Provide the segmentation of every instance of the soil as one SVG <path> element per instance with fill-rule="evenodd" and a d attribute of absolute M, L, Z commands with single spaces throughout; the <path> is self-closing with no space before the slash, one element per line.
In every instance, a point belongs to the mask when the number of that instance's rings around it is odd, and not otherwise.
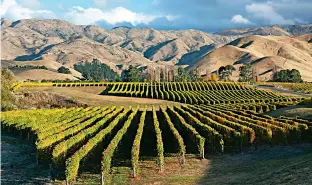
<path fill-rule="evenodd" d="M 18 104 L 22 109 L 41 108 L 47 108 L 74 107 L 84 107 L 88 105 L 80 102 L 71 98 L 65 97 L 64 96 L 52 93 L 44 92 L 27 92 L 23 93 L 20 93 L 16 94 Z"/>
<path fill-rule="evenodd" d="M 20 89 L 20 92 L 42 92 L 51 93 L 69 98 L 75 101 L 78 101 L 87 105 L 92 106 L 135 106 L 139 105 L 143 106 L 158 105 L 175 105 L 180 103 L 163 100 L 146 98 L 128 97 L 115 96 L 105 95 L 99 95 L 106 89 L 102 87 L 24 87 Z"/>
<path fill-rule="evenodd" d="M 28 141 L 21 139 L 17 136 L 12 136 L 13 133 L 9 133 L 5 131 L 1 131 L 1 184 L 27 184 L 31 185 L 36 184 L 49 184 L 50 182 L 49 172 L 49 168 L 42 166 L 36 166 L 36 150 L 34 142 Z"/>
<path fill-rule="evenodd" d="M 273 91 L 285 96 L 301 97 L 307 98 L 311 98 L 312 96 L 312 94 L 306 94 L 298 92 L 294 92 L 289 90 L 276 88 L 275 87 L 265 86 L 257 86 L 258 89 L 264 90 L 268 90 Z"/>
<path fill-rule="evenodd" d="M 287 107 L 273 111 L 264 114 L 266 114 L 275 117 L 285 116 L 290 117 L 296 117 L 298 116 L 307 119 L 312 120 L 312 106 L 302 105 L 295 105 L 297 106 L 293 106 Z"/>

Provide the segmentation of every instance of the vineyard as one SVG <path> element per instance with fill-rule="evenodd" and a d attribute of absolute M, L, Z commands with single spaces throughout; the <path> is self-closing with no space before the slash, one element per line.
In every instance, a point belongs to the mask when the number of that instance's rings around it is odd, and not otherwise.
<path fill-rule="evenodd" d="M 176 155 L 182 165 L 188 160 L 187 154 L 192 154 L 200 159 L 206 158 L 213 153 L 225 153 L 229 151 L 240 151 L 252 147 L 260 147 L 264 145 L 278 145 L 295 144 L 312 141 L 312 122 L 299 118 L 291 118 L 285 117 L 275 118 L 257 113 L 253 110 L 246 109 L 246 105 L 225 108 L 225 105 L 214 106 L 202 105 L 185 105 L 170 107 L 163 106 L 150 108 L 144 107 L 98 107 L 59 109 L 12 111 L 2 113 L 2 129 L 18 135 L 23 138 L 35 141 L 37 150 L 37 163 L 50 164 L 53 179 L 65 179 L 68 185 L 74 183 L 81 173 L 91 171 L 101 174 L 101 178 L 97 183 L 109 183 L 112 166 L 123 165 L 131 168 L 133 178 L 140 174 L 140 160 L 147 156 L 154 158 L 160 172 L 166 171 L 165 156 L 170 155 Z M 121 159 L 129 162 L 119 164 Z"/>
<path fill-rule="evenodd" d="M 33 82 L 18 82 L 13 84 L 12 89 L 14 92 L 18 91 L 22 87 L 84 87 L 107 86 L 111 89 L 109 94 L 139 97 L 145 97 L 172 100 L 176 99 L 180 101 L 186 100 L 178 93 L 181 91 L 195 91 L 224 90 L 244 90 L 249 89 L 245 87 L 246 83 L 220 82 L 216 83 L 202 82 L 161 82 L 157 83 L 135 82 L 130 83 L 120 82 L 55 82 L 56 83 L 49 82 L 45 83 Z M 312 91 L 312 83 L 295 83 L 273 82 L 258 82 L 257 85 L 265 85 L 288 89 L 292 91 L 305 93 L 310 95 Z M 183 95 L 189 98 L 187 94 Z"/>
<path fill-rule="evenodd" d="M 203 82 L 165 82 L 163 83 L 125 83 L 109 84 L 107 89 L 105 93 L 109 95 L 124 96 L 137 97 L 161 99 L 166 100 L 173 101 L 190 104 L 206 104 L 210 105 L 219 104 L 225 104 L 232 103 L 230 104 L 243 103 L 270 103 L 268 104 L 285 103 L 287 104 L 301 100 L 297 98 L 288 98 L 269 91 L 258 90 L 254 88 L 246 87 L 244 83 L 222 82 L 217 83 Z"/>
<path fill-rule="evenodd" d="M 177 163 L 183 166 L 190 158 L 206 159 L 211 155 L 242 151 L 263 146 L 286 145 L 292 145 L 312 141 L 312 122 L 299 117 L 280 117 L 276 118 L 265 115 L 263 113 L 309 101 L 301 98 L 284 97 L 276 93 L 251 87 L 244 83 L 222 82 L 215 83 L 207 82 L 165 82 L 157 83 L 135 82 L 131 83 L 119 82 L 85 82 L 81 83 L 15 83 L 12 90 L 16 91 L 21 87 L 48 87 L 63 88 L 70 87 L 103 86 L 103 94 L 110 95 L 159 99 L 183 103 L 173 106 L 127 107 L 107 106 L 72 108 L 64 108 L 41 110 L 21 110 L 2 112 L 1 120 L 2 124 L 2 130 L 18 135 L 22 138 L 35 142 L 37 163 L 49 166 L 52 180 L 65 180 L 67 185 L 75 183 L 83 173 L 95 173 L 101 176 L 97 183 L 110 184 L 114 167 L 126 167 L 131 169 L 131 177 L 136 178 L 142 172 L 141 161 L 145 160 L 154 161 L 160 173 L 166 172 L 166 157 L 173 156 L 178 158 Z M 302 84 L 303 88 L 310 84 Z"/>

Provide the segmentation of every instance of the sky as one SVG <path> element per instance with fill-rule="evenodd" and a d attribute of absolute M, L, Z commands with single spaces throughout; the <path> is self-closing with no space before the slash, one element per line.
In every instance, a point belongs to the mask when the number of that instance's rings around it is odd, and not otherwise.
<path fill-rule="evenodd" d="M 277 25 L 312 24 L 312 0 L 214 0 L 1 0 L 0 11 L 1 16 L 15 21 L 16 20 L 34 18 L 57 19 L 65 20 L 72 23 L 80 25 L 97 25 L 106 29 L 111 29 L 118 26 L 139 27 L 150 27 L 156 29 L 166 30 L 171 29 L 175 30 L 188 29 L 196 29 L 208 32 L 216 32 L 226 29 L 262 26 Z"/>

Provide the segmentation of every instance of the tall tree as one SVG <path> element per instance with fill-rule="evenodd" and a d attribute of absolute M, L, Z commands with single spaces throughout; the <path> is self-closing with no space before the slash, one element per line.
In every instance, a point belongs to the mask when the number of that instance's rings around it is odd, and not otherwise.
<path fill-rule="evenodd" d="M 132 66 L 133 65 L 130 65 L 128 70 L 125 70 L 124 72 L 124 76 L 123 81 L 128 82 L 139 82 L 143 81 L 143 76 L 141 72 L 137 68 Z"/>
<path fill-rule="evenodd" d="M 252 66 L 251 64 L 247 64 L 245 65 L 240 67 L 239 69 L 240 73 L 239 76 L 239 80 L 237 81 L 242 82 L 249 82 L 253 81 L 253 73 Z"/>
<path fill-rule="evenodd" d="M 232 76 L 233 71 L 235 71 L 235 69 L 233 65 L 229 65 L 225 66 L 221 66 L 218 71 L 219 75 L 219 77 L 220 79 L 225 81 L 229 81 L 231 76 Z"/>
<path fill-rule="evenodd" d="M 2 69 L 1 72 L 1 111 L 6 111 L 11 110 L 16 108 L 16 100 L 14 96 L 11 91 L 12 84 L 14 83 L 15 79 L 14 75 L 11 70 L 6 69 Z"/>
<path fill-rule="evenodd" d="M 180 82 L 186 82 L 197 81 L 197 79 L 196 72 L 194 71 L 188 72 L 183 68 L 179 67 L 178 69 L 178 73 L 177 76 L 173 77 L 175 78 L 175 81 Z"/>

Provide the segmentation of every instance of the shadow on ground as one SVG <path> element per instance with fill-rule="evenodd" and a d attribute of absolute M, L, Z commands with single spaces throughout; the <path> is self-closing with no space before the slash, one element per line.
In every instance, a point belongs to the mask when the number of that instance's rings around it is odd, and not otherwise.
<path fill-rule="evenodd" d="M 1 184 L 46 184 L 50 182 L 49 167 L 39 166 L 36 165 L 36 149 L 33 141 L 26 141 L 23 139 L 19 139 L 19 137 L 5 131 L 1 130 Z"/>
<path fill-rule="evenodd" d="M 210 165 L 202 179 L 196 184 L 209 184 L 213 185 L 220 184 L 251 184 L 255 185 L 280 184 L 312 184 L 312 144 L 302 144 L 304 145 L 287 146 L 265 147 L 261 148 L 257 151 L 253 150 L 243 153 L 239 153 L 221 156 L 212 156 L 210 159 Z"/>

